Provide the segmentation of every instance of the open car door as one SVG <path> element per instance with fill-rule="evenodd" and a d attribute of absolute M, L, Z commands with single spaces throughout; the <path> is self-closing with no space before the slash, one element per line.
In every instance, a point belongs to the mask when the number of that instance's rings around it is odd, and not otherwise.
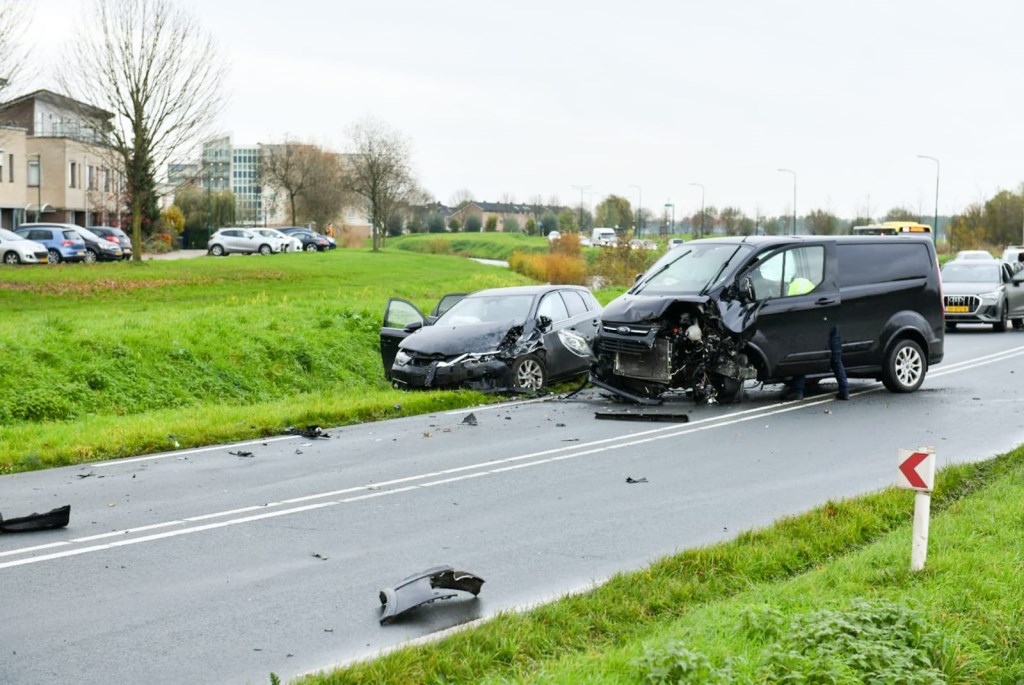
<path fill-rule="evenodd" d="M 468 293 L 451 293 L 443 296 L 432 311 L 429 323 L 433 323 L 439 317 L 449 309 L 456 303 L 465 297 Z"/>
<path fill-rule="evenodd" d="M 406 300 L 398 298 L 390 298 L 386 307 L 383 323 L 380 333 L 380 350 L 385 377 L 390 380 L 392 367 L 401 341 L 423 326 L 432 324 L 437 318 L 465 296 L 465 293 L 453 293 L 444 295 L 432 311 L 430 317 L 424 316 L 416 306 Z"/>

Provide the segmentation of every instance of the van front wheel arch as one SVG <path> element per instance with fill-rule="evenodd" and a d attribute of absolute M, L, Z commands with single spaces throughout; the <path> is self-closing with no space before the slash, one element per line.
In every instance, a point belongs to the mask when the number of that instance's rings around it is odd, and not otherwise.
<path fill-rule="evenodd" d="M 901 339 L 895 343 L 887 353 L 883 369 L 882 380 L 885 387 L 890 391 L 896 393 L 910 393 L 916 391 L 923 382 L 927 369 L 927 361 L 919 344 L 912 339 Z"/>

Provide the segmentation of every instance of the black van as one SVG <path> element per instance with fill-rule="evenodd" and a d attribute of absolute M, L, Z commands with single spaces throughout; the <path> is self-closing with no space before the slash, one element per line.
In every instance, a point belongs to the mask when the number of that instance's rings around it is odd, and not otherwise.
<path fill-rule="evenodd" d="M 880 379 L 891 392 L 914 392 L 922 383 L 928 368 L 943 358 L 944 328 L 938 261 L 930 238 L 865 236 L 757 237 L 693 240 L 665 255 L 637 280 L 632 289 L 606 306 L 592 349 L 563 335 L 564 344 L 592 359 L 591 382 L 633 401 L 650 403 L 669 390 L 689 390 L 697 400 L 725 403 L 738 398 L 745 380 L 780 382 L 792 375 L 823 376 L 830 373 L 829 331 L 838 325 L 842 340 L 843 360 L 849 377 Z"/>

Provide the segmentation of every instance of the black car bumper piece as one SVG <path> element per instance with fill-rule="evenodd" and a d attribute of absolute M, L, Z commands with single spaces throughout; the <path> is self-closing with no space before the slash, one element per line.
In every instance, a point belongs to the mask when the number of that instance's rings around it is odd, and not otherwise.
<path fill-rule="evenodd" d="M 70 505 L 66 505 L 44 513 L 34 513 L 26 516 L 7 519 L 5 521 L 0 515 L 0 533 L 13 533 L 62 528 L 68 525 L 70 517 Z"/>
<path fill-rule="evenodd" d="M 471 356 L 464 356 L 451 361 L 434 361 L 424 364 L 411 363 L 403 366 L 393 366 L 391 374 L 393 383 L 398 387 L 427 389 L 432 388 L 463 386 L 479 390 L 495 390 L 508 388 L 512 386 L 511 370 L 508 362 L 500 359 L 481 360 Z"/>

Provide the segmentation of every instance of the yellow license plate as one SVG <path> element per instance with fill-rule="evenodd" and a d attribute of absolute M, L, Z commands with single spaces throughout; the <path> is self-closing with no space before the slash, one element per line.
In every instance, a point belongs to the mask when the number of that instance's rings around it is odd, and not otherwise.
<path fill-rule="evenodd" d="M 966 306 L 949 306 L 945 308 L 947 313 L 967 313 L 971 310 Z"/>

